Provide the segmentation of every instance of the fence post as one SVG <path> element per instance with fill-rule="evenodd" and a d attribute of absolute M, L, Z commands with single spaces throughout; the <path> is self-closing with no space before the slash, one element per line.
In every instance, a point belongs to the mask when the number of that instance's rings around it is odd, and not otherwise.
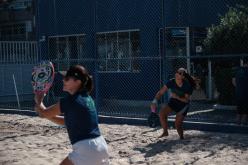
<path fill-rule="evenodd" d="M 18 107 L 19 111 L 21 109 L 19 99 L 18 93 L 16 85 L 15 77 L 13 73 L 13 79 L 15 90 L 16 95 L 17 99 Z"/>
<path fill-rule="evenodd" d="M 208 97 L 210 101 L 212 98 L 212 63 L 210 59 L 208 59 Z"/>
<path fill-rule="evenodd" d="M 97 27 L 97 19 L 98 1 L 96 0 L 94 4 L 94 28 L 93 26 L 94 30 L 94 71 L 95 87 L 95 99 L 96 107 L 99 113 L 100 109 L 100 100 L 99 87 L 100 83 L 99 82 L 98 67 L 98 63 L 97 48 L 97 33 L 96 35 Z M 106 35 L 105 36 L 106 38 Z"/>
<path fill-rule="evenodd" d="M 186 50 L 187 60 L 186 58 L 187 64 L 187 70 L 190 75 L 191 73 L 190 58 L 190 31 L 188 26 L 186 29 Z"/>

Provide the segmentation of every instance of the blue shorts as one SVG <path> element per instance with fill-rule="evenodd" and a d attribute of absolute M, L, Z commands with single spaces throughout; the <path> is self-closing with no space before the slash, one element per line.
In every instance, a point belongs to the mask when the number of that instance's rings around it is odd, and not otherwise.
<path fill-rule="evenodd" d="M 181 115 L 186 116 L 189 109 L 189 103 L 186 103 L 176 99 L 172 98 L 169 100 L 168 106 L 172 109 L 172 110 L 176 112 L 176 114 L 183 114 Z"/>

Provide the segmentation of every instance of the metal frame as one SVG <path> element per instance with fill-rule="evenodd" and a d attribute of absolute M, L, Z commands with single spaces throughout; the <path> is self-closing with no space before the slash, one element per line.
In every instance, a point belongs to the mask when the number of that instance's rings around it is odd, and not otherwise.
<path fill-rule="evenodd" d="M 14 64 L 19 63 L 23 64 L 28 63 L 34 63 L 38 61 L 38 57 L 37 42 L 35 41 L 0 41 L 0 63 L 12 63 Z"/>
<path fill-rule="evenodd" d="M 130 33 L 133 32 L 140 32 L 140 29 L 132 29 L 128 30 L 121 30 L 113 31 L 101 32 L 97 32 L 96 35 L 103 35 L 104 33 L 105 37 L 105 46 L 106 44 L 105 49 L 106 47 L 105 59 L 102 59 L 106 61 L 106 70 L 102 71 L 100 70 L 98 70 L 98 72 L 103 73 L 125 73 L 132 72 L 132 67 L 131 52 L 130 50 L 131 46 Z M 118 58 L 120 57 L 114 58 L 108 58 L 107 55 L 107 45 L 106 34 L 116 33 L 117 35 L 116 39 L 117 43 L 117 50 L 119 50 L 119 40 L 118 35 L 119 33 L 123 33 L 124 32 L 128 32 L 129 46 L 128 44 L 129 48 L 129 51 L 128 49 L 130 57 L 131 58 Z M 120 60 L 124 60 L 122 59 L 130 59 L 129 62 L 129 66 L 130 70 L 120 70 L 119 65 L 120 67 Z M 112 71 L 108 70 L 108 60 L 117 60 L 117 69 L 116 71 Z"/>

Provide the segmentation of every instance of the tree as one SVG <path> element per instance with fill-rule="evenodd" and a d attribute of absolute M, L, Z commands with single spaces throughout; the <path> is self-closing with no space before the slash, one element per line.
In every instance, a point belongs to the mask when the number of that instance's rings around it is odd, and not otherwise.
<path fill-rule="evenodd" d="M 221 16 L 220 20 L 220 24 L 212 27 L 208 28 L 208 31 L 207 36 L 204 42 L 206 53 L 211 54 L 235 54 L 248 53 L 248 7 L 247 7 L 240 5 L 234 8 L 232 6 L 227 13 L 223 16 Z"/>
<path fill-rule="evenodd" d="M 234 8 L 229 8 L 229 11 L 225 15 L 220 17 L 220 21 L 219 25 L 213 26 L 208 29 L 207 37 L 204 41 L 205 52 L 208 54 L 227 54 L 238 55 L 248 53 L 248 7 L 243 6 L 239 5 Z M 215 68 L 214 78 L 217 90 L 219 92 L 218 103 L 222 104 L 227 105 L 233 104 L 234 97 L 234 87 L 231 82 L 233 76 L 234 70 L 233 72 L 232 63 L 234 61 L 229 59 L 229 61 L 223 62 L 223 58 L 222 60 L 215 58 L 215 65 L 219 67 Z"/>

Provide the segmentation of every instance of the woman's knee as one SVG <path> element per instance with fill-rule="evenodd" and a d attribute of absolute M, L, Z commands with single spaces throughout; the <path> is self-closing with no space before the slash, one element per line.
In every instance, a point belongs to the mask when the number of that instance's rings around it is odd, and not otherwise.
<path fill-rule="evenodd" d="M 175 125 L 176 128 L 181 128 L 183 124 L 184 116 L 176 116 Z"/>
<path fill-rule="evenodd" d="M 175 127 L 176 129 L 181 128 L 182 128 L 182 121 L 175 121 Z"/>
<path fill-rule="evenodd" d="M 168 106 L 162 106 L 160 111 L 159 114 L 160 117 L 167 117 L 171 111 L 170 107 Z"/>

